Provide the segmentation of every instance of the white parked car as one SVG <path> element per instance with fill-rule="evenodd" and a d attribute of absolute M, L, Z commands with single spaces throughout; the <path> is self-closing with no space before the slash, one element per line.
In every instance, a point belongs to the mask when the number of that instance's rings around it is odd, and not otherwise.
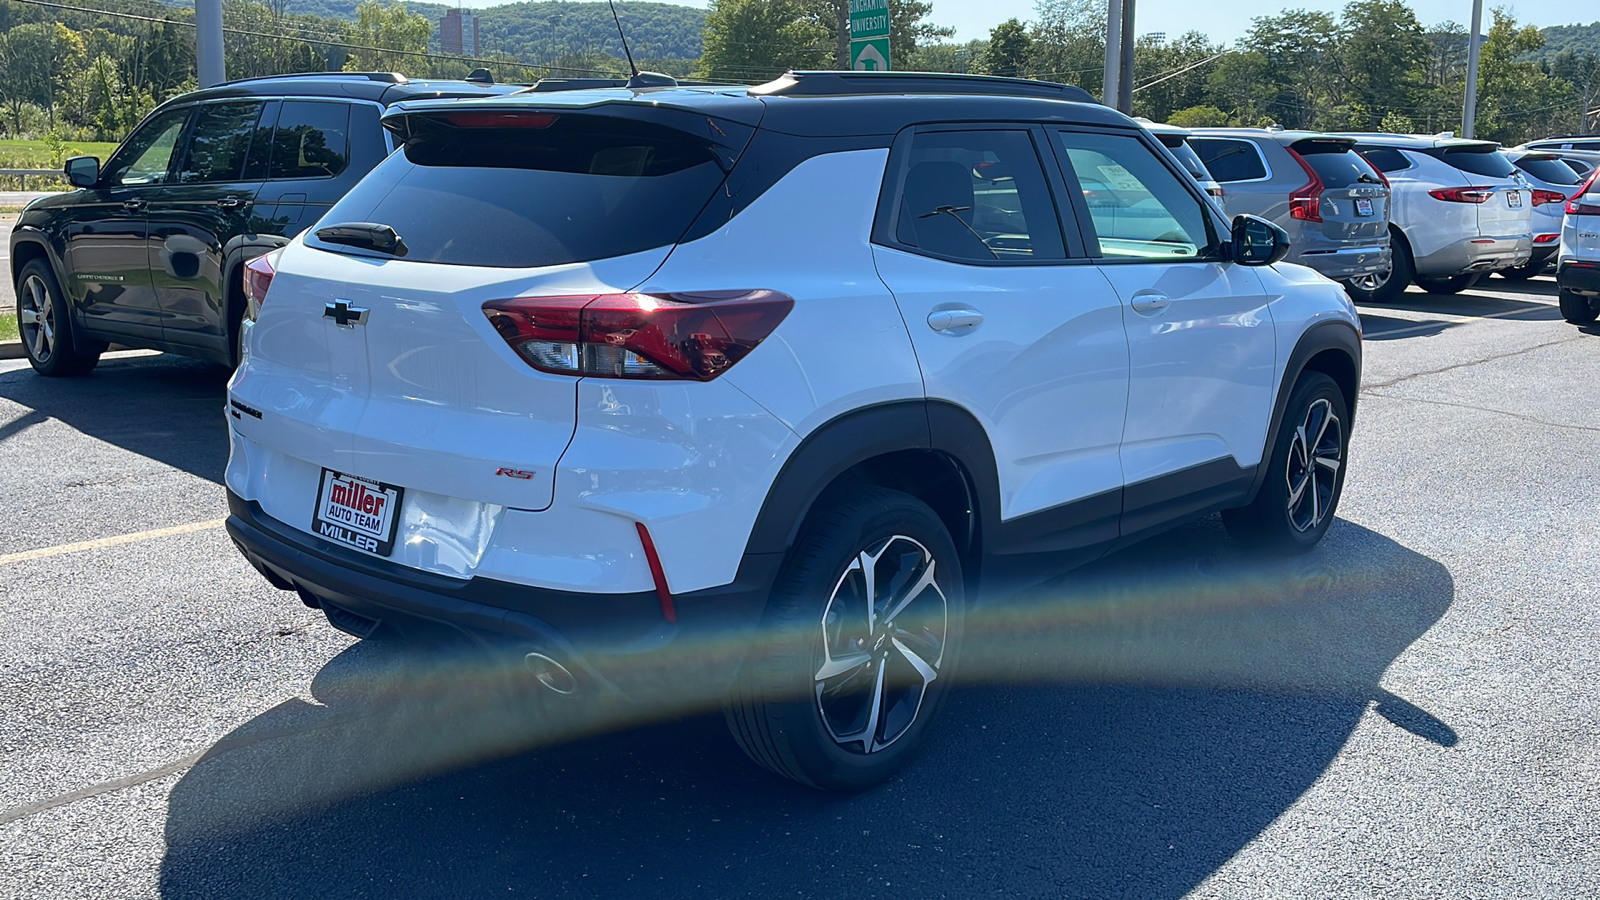
<path fill-rule="evenodd" d="M 743 750 L 774 772 L 823 789 L 856 789 L 887 778 L 922 739 L 958 669 L 966 615 L 1018 585 L 1220 509 L 1230 530 L 1253 545 L 1303 552 L 1326 533 L 1339 501 L 1362 361 L 1358 317 L 1341 287 L 1283 259 L 1283 231 L 1253 216 L 1226 222 L 1192 177 L 1143 128 L 1072 87 L 966 75 L 796 72 L 763 87 L 611 89 L 405 105 L 383 119 L 401 146 L 305 235 L 253 268 L 246 359 L 229 384 L 229 533 L 256 569 L 351 633 L 458 634 L 560 693 L 646 695 L 670 689 L 720 702 Z"/>
<path fill-rule="evenodd" d="M 1584 180 L 1556 152 L 1537 150 L 1509 150 L 1504 152 L 1517 168 L 1532 192 L 1534 236 L 1532 257 L 1527 265 L 1500 270 L 1498 275 L 1515 280 L 1525 280 L 1541 273 L 1556 258 L 1566 206 Z"/>
<path fill-rule="evenodd" d="M 1427 137 L 1352 132 L 1359 150 L 1385 177 L 1392 188 L 1390 217 L 1393 266 L 1389 276 L 1372 289 L 1370 299 L 1380 302 L 1396 299 L 1412 280 L 1430 293 L 1453 294 L 1465 289 L 1486 273 L 1527 265 L 1533 254 L 1533 194 L 1495 143 L 1443 136 Z"/>
<path fill-rule="evenodd" d="M 1566 205 L 1557 272 L 1560 308 L 1564 318 L 1572 324 L 1591 325 L 1600 314 L 1600 169 L 1595 169 Z"/>

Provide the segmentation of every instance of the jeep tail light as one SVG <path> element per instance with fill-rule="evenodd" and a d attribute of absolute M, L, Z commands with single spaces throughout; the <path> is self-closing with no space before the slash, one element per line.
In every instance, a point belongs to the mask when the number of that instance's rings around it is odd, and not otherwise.
<path fill-rule="evenodd" d="M 1443 201 L 1478 204 L 1484 203 L 1493 195 L 1495 188 L 1491 186 L 1473 186 L 1458 188 L 1442 188 L 1429 191 L 1430 196 Z"/>
<path fill-rule="evenodd" d="M 551 373 L 607 378 L 712 380 L 750 353 L 781 323 L 795 304 L 792 298 L 772 290 L 658 294 L 628 293 L 598 295 L 517 298 L 485 302 L 483 310 L 499 334 L 531 367 Z"/>
<path fill-rule="evenodd" d="M 1564 203 L 1567 199 L 1566 195 L 1560 192 L 1547 190 L 1537 189 L 1532 192 L 1532 204 L 1536 207 L 1550 203 Z"/>
<path fill-rule="evenodd" d="M 1320 177 L 1301 154 L 1292 149 L 1288 149 L 1288 153 L 1302 168 L 1310 179 L 1308 183 L 1289 194 L 1289 213 L 1291 218 L 1304 221 L 1323 222 L 1320 212 L 1320 199 L 1325 186 Z"/>
<path fill-rule="evenodd" d="M 247 301 L 245 315 L 253 322 L 264 300 L 275 274 L 275 262 L 280 253 L 275 251 L 255 258 L 244 264 L 242 276 L 244 294 Z"/>
<path fill-rule="evenodd" d="M 1565 212 L 1569 214 L 1582 215 L 1600 215 L 1600 197 L 1592 193 L 1600 189 L 1597 179 L 1600 175 L 1600 167 L 1592 172 L 1582 186 L 1570 199 L 1566 205 Z"/>

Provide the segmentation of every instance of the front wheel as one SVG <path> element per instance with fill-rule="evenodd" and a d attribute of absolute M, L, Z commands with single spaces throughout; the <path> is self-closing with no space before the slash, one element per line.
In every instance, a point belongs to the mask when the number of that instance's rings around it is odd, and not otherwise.
<path fill-rule="evenodd" d="M 1568 323 L 1576 325 L 1588 325 L 1594 323 L 1600 316 L 1600 311 L 1597 311 L 1595 298 L 1587 297 L 1568 290 L 1560 290 L 1559 295 L 1559 308 L 1563 317 Z"/>
<path fill-rule="evenodd" d="M 1249 506 L 1224 511 L 1224 523 L 1230 534 L 1243 543 L 1278 552 L 1304 553 L 1320 541 L 1331 523 L 1342 492 L 1348 443 L 1348 404 L 1336 382 L 1320 371 L 1303 373 L 1293 391 L 1266 464 L 1268 468 L 1258 494 Z"/>
<path fill-rule="evenodd" d="M 775 773 L 822 790 L 863 790 L 888 778 L 914 755 L 948 692 L 965 618 L 961 562 L 943 523 L 926 504 L 904 493 L 868 486 L 820 500 L 790 554 L 770 599 L 759 643 L 752 652 L 724 714 L 732 734 L 749 757 Z"/>
<path fill-rule="evenodd" d="M 1431 278 L 1417 277 L 1416 283 L 1430 294 L 1443 295 L 1454 295 L 1474 285 L 1480 276 L 1475 273 L 1451 276 L 1446 278 Z"/>
<path fill-rule="evenodd" d="M 16 297 L 19 335 L 31 366 L 41 375 L 53 377 L 83 375 L 94 369 L 99 360 L 99 353 L 79 353 L 74 346 L 71 320 L 67 305 L 51 268 L 44 260 L 36 259 L 22 267 L 16 282 Z"/>

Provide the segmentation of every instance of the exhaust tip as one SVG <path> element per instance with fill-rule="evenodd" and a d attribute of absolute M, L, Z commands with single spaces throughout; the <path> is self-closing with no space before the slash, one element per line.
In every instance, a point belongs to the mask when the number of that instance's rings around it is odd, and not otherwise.
<path fill-rule="evenodd" d="M 553 692 L 563 695 L 572 695 L 577 689 L 577 681 L 573 674 L 564 666 L 553 658 L 538 652 L 530 652 L 525 655 L 524 664 L 539 683 Z"/>

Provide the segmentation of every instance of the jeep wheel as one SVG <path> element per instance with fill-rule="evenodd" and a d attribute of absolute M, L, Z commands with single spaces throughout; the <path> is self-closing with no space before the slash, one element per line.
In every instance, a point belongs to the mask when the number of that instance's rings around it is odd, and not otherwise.
<path fill-rule="evenodd" d="M 864 790 L 888 778 L 912 756 L 946 696 L 963 626 L 964 603 L 960 560 L 944 525 L 928 506 L 907 494 L 869 486 L 819 502 L 785 564 L 764 619 L 761 638 L 724 713 L 735 739 L 753 760 L 780 775 L 822 790 Z"/>
<path fill-rule="evenodd" d="M 1559 308 L 1563 317 L 1568 323 L 1576 325 L 1588 325 L 1594 323 L 1600 315 L 1600 311 L 1596 307 L 1595 298 L 1584 296 L 1568 290 L 1560 290 L 1559 295 Z"/>
<path fill-rule="evenodd" d="M 1277 552 L 1302 553 L 1318 543 L 1332 522 L 1342 490 L 1348 441 L 1348 406 L 1336 382 L 1321 372 L 1306 372 L 1295 387 L 1267 461 L 1268 468 L 1258 493 L 1251 505 L 1224 512 L 1224 523 L 1231 535 L 1244 543 Z"/>
<path fill-rule="evenodd" d="M 83 375 L 92 370 L 98 363 L 99 353 L 78 353 L 74 346 L 70 315 L 53 273 L 45 261 L 36 259 L 24 265 L 15 284 L 19 335 L 30 363 L 38 374 L 54 377 Z"/>

